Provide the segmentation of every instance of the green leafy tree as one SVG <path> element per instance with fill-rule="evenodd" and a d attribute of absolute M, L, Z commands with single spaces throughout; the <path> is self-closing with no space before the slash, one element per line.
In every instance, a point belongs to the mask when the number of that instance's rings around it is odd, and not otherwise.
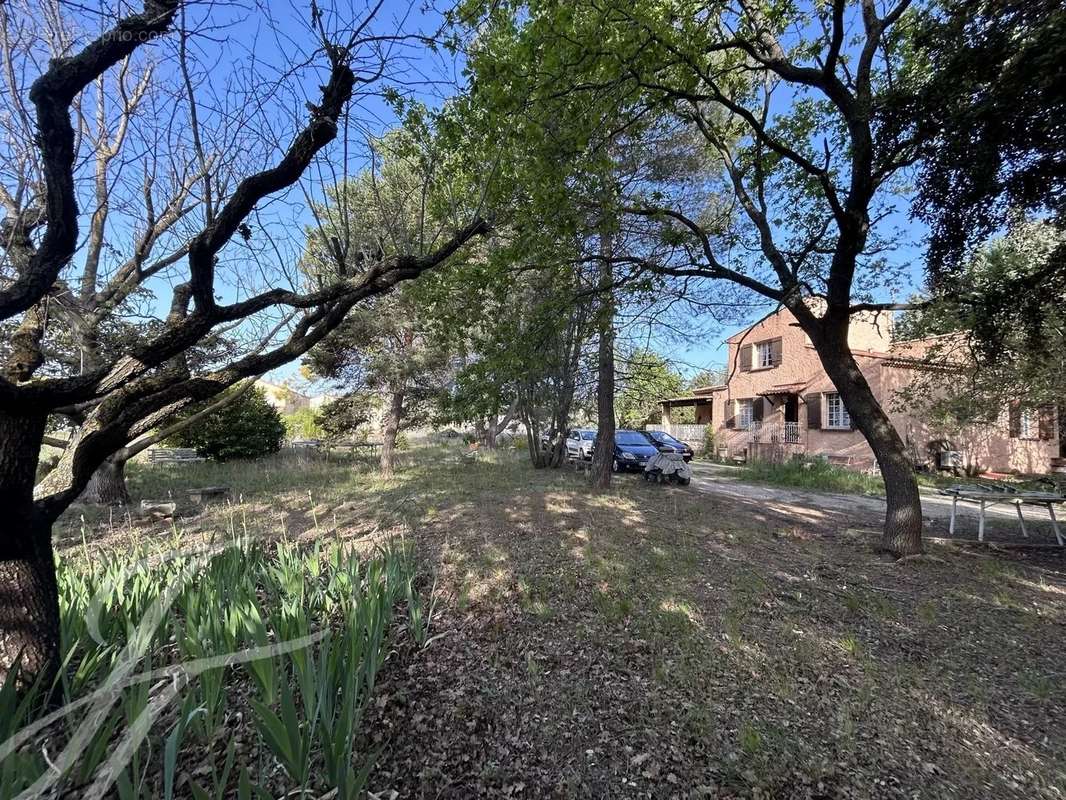
<path fill-rule="evenodd" d="M 611 71 L 592 64 L 588 73 L 578 74 L 573 66 L 584 59 L 580 45 L 568 47 L 574 34 L 592 43 L 603 29 L 601 15 L 587 3 L 530 5 L 510 4 L 490 6 L 485 24 L 479 19 L 468 51 L 474 87 L 468 102 L 457 107 L 467 129 L 479 132 L 487 156 L 497 167 L 486 200 L 498 225 L 509 226 L 516 250 L 512 266 L 520 270 L 557 264 L 560 258 L 572 257 L 579 272 L 579 291 L 593 303 L 595 409 L 589 409 L 599 419 L 597 448 L 591 472 L 592 486 L 605 489 L 611 482 L 616 386 L 615 352 L 626 346 L 627 328 L 637 321 L 655 317 L 665 280 L 639 267 L 644 244 L 622 226 L 622 197 L 637 186 L 669 193 L 676 189 L 680 175 L 695 175 L 707 159 L 699 139 L 660 110 L 638 109 L 639 96 L 623 87 L 590 94 L 566 91 L 573 79 L 604 86 L 600 79 L 612 81 Z M 459 18 L 478 17 L 489 4 L 467 3 L 459 8 Z M 558 388 L 569 391 L 565 381 Z"/>
<path fill-rule="evenodd" d="M 356 392 L 333 400 L 321 407 L 315 415 L 316 425 L 328 441 L 350 441 L 357 438 L 365 438 L 367 425 L 371 420 L 373 413 L 374 397 L 366 393 Z"/>
<path fill-rule="evenodd" d="M 319 412 L 310 408 L 302 408 L 291 413 L 282 415 L 282 419 L 288 439 L 318 439 L 323 437 L 323 431 L 319 423 Z"/>
<path fill-rule="evenodd" d="M 700 302 L 719 287 L 733 286 L 785 307 L 795 316 L 876 457 L 885 482 L 887 506 L 881 548 L 902 556 L 922 550 L 922 508 L 908 453 L 849 350 L 847 333 L 853 313 L 893 309 L 897 304 L 872 302 L 874 289 L 896 285 L 898 271 L 882 255 L 893 233 L 885 224 L 919 152 L 921 134 L 903 111 L 895 80 L 906 56 L 909 2 L 883 5 L 832 0 L 802 10 L 786 0 L 715 4 L 696 0 L 508 3 L 468 0 L 459 11 L 472 33 L 470 66 L 477 96 L 502 139 L 544 137 L 576 128 L 589 138 L 588 152 L 607 153 L 618 129 L 653 117 L 657 125 L 698 137 L 708 165 L 702 175 L 663 186 L 640 180 L 618 187 L 619 231 L 628 241 L 626 256 L 634 273 L 673 279 L 685 296 Z M 566 196 L 570 187 L 564 180 L 553 191 Z M 552 120 L 536 112 L 537 107 L 551 109 Z M 543 169 L 546 183 L 556 175 Z M 606 105 L 611 116 L 597 114 Z"/>
<path fill-rule="evenodd" d="M 595 301 L 581 293 L 583 272 L 570 258 L 532 267 L 507 280 L 503 295 L 494 277 L 510 273 L 518 256 L 504 248 L 491 255 L 484 274 L 488 280 L 475 292 L 466 294 L 470 319 L 479 323 L 468 327 L 467 353 L 444 404 L 446 416 L 454 420 L 495 420 L 496 427 L 512 413 L 524 423 L 530 460 L 536 468 L 558 466 L 565 456 L 562 436 L 577 406 L 588 402 L 593 386 L 589 347 L 594 328 Z M 458 308 L 465 301 L 457 297 Z"/>
<path fill-rule="evenodd" d="M 1066 225 L 1066 133 L 1061 122 L 1066 116 L 1066 84 L 1061 77 L 1061 64 L 1066 63 L 1066 7 L 1058 0 L 934 0 L 916 7 L 907 21 L 902 51 L 905 56 L 892 86 L 884 93 L 883 136 L 900 136 L 913 142 L 918 166 L 914 214 L 930 225 L 932 236 L 927 258 L 934 281 L 966 269 L 967 253 L 1013 221 L 1014 214 L 1046 214 Z M 1044 260 L 1044 270 L 1062 270 L 1063 251 L 1056 259 Z"/>
<path fill-rule="evenodd" d="M 170 441 L 177 446 L 195 448 L 199 455 L 219 461 L 256 458 L 278 452 L 283 444 L 286 429 L 281 417 L 275 408 L 267 402 L 262 390 L 256 388 L 244 394 L 214 413 L 174 435 Z"/>
<path fill-rule="evenodd" d="M 994 421 L 1009 403 L 1022 402 L 1031 406 L 1060 405 L 1066 397 L 1066 287 L 1044 282 L 1032 305 L 1020 303 L 1011 289 L 1035 275 L 1047 274 L 1047 262 L 1058 257 L 1066 240 L 1066 233 L 1050 221 L 1022 223 L 1005 235 L 979 248 L 958 274 L 932 293 L 918 309 L 904 313 L 896 326 L 898 338 L 934 337 L 925 355 L 929 360 L 951 365 L 955 377 L 948 382 L 938 373 L 923 373 L 899 395 L 900 402 L 925 408 L 943 428 L 952 429 Z"/>
<path fill-rule="evenodd" d="M 660 402 L 663 398 L 678 395 L 683 387 L 683 379 L 660 354 L 648 349 L 642 349 L 627 355 L 622 359 L 615 405 L 619 424 L 626 428 L 639 428 L 650 419 L 654 420 L 661 411 Z"/>
<path fill-rule="evenodd" d="M 727 382 L 728 376 L 728 371 L 724 368 L 705 368 L 698 372 L 685 382 L 685 388 L 689 391 L 702 388 L 721 385 Z"/>
<path fill-rule="evenodd" d="M 373 143 L 374 166 L 328 190 L 326 202 L 315 207 L 320 224 L 310 232 L 302 269 L 316 281 L 330 281 L 341 275 L 405 252 L 423 253 L 435 246 L 437 238 L 466 207 L 451 197 L 451 170 L 445 153 L 417 107 L 413 108 L 406 127 L 391 132 Z M 346 392 L 370 393 L 379 399 L 382 410 L 382 444 L 379 467 L 385 476 L 394 471 L 397 436 L 404 430 L 429 420 L 435 399 L 444 391 L 454 371 L 449 338 L 436 335 L 431 318 L 440 295 L 432 287 L 410 288 L 399 290 L 355 312 L 308 355 L 305 364 L 314 374 L 334 381 Z M 443 279 L 427 276 L 427 283 Z"/>

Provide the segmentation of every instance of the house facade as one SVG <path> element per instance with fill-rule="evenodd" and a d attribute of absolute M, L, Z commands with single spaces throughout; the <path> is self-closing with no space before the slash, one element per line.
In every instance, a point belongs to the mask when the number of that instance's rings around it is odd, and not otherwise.
<path fill-rule="evenodd" d="M 275 408 L 279 414 L 286 415 L 305 409 L 317 410 L 337 398 L 333 395 L 323 394 L 308 396 L 287 385 L 274 383 L 259 378 L 256 382 L 256 387 L 262 391 L 267 402 Z"/>
<path fill-rule="evenodd" d="M 718 456 L 730 458 L 783 460 L 796 455 L 821 456 L 843 465 L 861 469 L 876 466 L 873 454 L 863 435 L 855 428 L 840 395 L 825 372 L 810 341 L 790 312 L 781 309 L 728 339 L 727 380 L 722 385 L 699 388 L 687 396 L 663 400 L 663 427 L 669 429 L 676 408 L 693 407 L 697 424 L 711 426 Z M 897 393 L 912 383 L 921 372 L 938 371 L 950 382 L 958 372 L 923 358 L 932 339 L 892 343 L 890 322 L 885 315 L 855 315 L 849 329 L 849 345 L 863 375 L 899 433 L 916 463 L 950 459 L 956 464 L 991 472 L 1043 473 L 1066 466 L 1066 430 L 1062 424 L 1063 408 L 1005 408 L 995 424 L 958 431 L 938 430 L 916 410 L 901 406 Z"/>

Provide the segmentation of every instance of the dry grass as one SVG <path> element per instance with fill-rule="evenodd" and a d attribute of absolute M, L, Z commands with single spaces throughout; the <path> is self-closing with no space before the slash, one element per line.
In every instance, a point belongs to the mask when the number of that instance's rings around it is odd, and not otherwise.
<path fill-rule="evenodd" d="M 99 517 L 69 515 L 61 531 L 72 544 L 108 536 L 117 547 L 126 535 L 193 535 L 235 524 L 268 534 L 283 517 L 287 535 L 363 537 L 401 531 L 416 542 L 436 605 L 430 646 L 395 651 L 381 674 L 362 749 L 380 752 L 370 786 L 379 796 L 424 797 L 824 797 L 1063 798 L 1066 781 L 1066 689 L 1059 645 L 1066 620 L 1066 579 L 1056 561 L 1035 566 L 962 550 L 936 549 L 934 556 L 892 565 L 874 557 L 864 528 L 872 523 L 827 513 L 797 519 L 678 488 L 657 487 L 623 476 L 609 494 L 591 494 L 575 472 L 533 470 L 516 457 L 462 466 L 435 452 L 411 457 L 393 481 L 383 482 L 365 468 L 341 464 L 201 466 L 135 474 L 135 491 L 152 493 L 214 483 L 231 484 L 237 501 L 171 525 L 116 524 Z"/>

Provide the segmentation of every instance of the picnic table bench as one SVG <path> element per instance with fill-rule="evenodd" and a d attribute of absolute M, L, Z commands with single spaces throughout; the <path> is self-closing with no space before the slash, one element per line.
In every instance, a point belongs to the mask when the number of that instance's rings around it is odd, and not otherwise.
<path fill-rule="evenodd" d="M 1054 509 L 1055 504 L 1066 503 L 1066 494 L 1050 491 L 1026 491 L 1004 486 L 976 485 L 954 485 L 940 490 L 940 494 L 952 496 L 952 508 L 949 526 L 949 534 L 954 535 L 958 501 L 977 503 L 980 507 L 978 533 L 978 541 L 984 541 L 985 525 L 985 511 L 988 506 L 1005 503 L 1014 505 L 1017 514 L 1022 535 L 1028 539 L 1028 533 L 1022 511 L 1023 505 L 1042 506 L 1047 509 L 1059 547 L 1064 545 L 1064 540 Z"/>
<path fill-rule="evenodd" d="M 205 461 L 205 458 L 198 456 L 196 450 L 192 448 L 152 448 L 148 450 L 148 457 L 149 463 L 156 464 L 166 464 L 200 462 Z"/>
<path fill-rule="evenodd" d="M 378 442 L 345 442 L 330 445 L 326 448 L 327 454 L 334 450 L 342 452 L 346 452 L 352 455 L 356 455 L 368 453 L 370 457 L 377 457 L 382 444 Z"/>

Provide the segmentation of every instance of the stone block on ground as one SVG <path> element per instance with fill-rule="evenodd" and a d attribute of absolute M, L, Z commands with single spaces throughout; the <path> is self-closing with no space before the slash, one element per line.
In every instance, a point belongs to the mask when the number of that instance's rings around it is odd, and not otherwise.
<path fill-rule="evenodd" d="M 219 486 L 209 487 L 195 488 L 187 490 L 187 494 L 191 502 L 199 504 L 212 500 L 220 500 L 229 496 L 230 492 L 229 487 Z"/>

